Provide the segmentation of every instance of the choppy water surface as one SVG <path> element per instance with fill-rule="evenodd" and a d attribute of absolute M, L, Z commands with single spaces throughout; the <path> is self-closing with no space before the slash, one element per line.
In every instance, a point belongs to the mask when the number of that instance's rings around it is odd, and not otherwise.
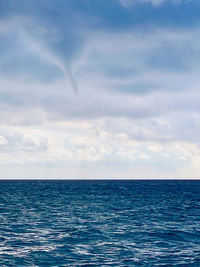
<path fill-rule="evenodd" d="M 0 266 L 200 266 L 200 181 L 0 181 Z"/>

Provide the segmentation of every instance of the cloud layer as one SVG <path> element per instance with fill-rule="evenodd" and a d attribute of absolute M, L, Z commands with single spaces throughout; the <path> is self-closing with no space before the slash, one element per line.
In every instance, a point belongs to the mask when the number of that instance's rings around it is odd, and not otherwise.
<path fill-rule="evenodd" d="M 135 22 L 119 29 L 112 28 L 111 17 L 109 23 L 101 14 L 83 13 L 84 7 L 74 6 L 70 0 L 66 6 L 67 20 L 59 4 L 57 8 L 50 0 L 48 8 L 52 13 L 35 11 L 35 6 L 42 7 L 43 4 L 35 3 L 29 10 L 24 3 L 25 10 L 22 15 L 17 11 L 11 14 L 8 8 L 0 21 L 0 105 L 1 111 L 0 124 L 0 162 L 2 166 L 2 177 L 11 177 L 88 178 L 92 178 L 178 177 L 199 176 L 198 160 L 200 156 L 199 151 L 200 109 L 199 74 L 200 40 L 198 24 L 185 27 L 156 25 L 153 23 L 149 28 L 143 27 Z M 117 7 L 119 14 L 123 15 L 124 9 L 121 5 L 134 9 L 133 1 L 121 1 Z M 162 2 L 151 1 L 153 5 L 158 5 Z M 87 14 L 87 21 L 80 23 Z M 113 1 L 113 8 L 116 7 L 116 1 Z M 75 18 L 70 21 L 72 13 Z M 8 170 L 12 166 L 13 171 Z"/>

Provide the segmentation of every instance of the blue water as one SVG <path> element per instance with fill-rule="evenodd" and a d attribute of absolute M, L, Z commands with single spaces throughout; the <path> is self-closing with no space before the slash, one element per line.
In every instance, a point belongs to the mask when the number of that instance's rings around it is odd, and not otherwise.
<path fill-rule="evenodd" d="M 162 181 L 150 180 L 148 181 L 0 181 L 0 266 L 116 266 L 200 266 L 200 181 Z"/>

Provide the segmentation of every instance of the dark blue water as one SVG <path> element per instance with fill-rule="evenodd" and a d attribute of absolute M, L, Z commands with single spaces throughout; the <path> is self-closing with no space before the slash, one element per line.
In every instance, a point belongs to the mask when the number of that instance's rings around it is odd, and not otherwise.
<path fill-rule="evenodd" d="M 200 266 L 200 181 L 157 181 L 152 181 L 0 181 L 0 266 Z"/>

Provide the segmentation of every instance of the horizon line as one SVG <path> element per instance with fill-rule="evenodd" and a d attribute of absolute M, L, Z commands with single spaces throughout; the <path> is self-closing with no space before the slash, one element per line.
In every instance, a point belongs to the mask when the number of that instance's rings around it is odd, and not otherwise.
<path fill-rule="evenodd" d="M 0 178 L 0 182 L 1 181 L 13 180 L 11 181 L 20 180 L 33 180 L 31 181 L 37 180 L 41 180 L 52 181 L 50 180 L 57 181 L 93 181 L 97 180 L 101 181 L 112 180 L 131 180 L 129 181 L 134 180 L 132 181 L 139 180 L 200 180 L 200 178 Z"/>

